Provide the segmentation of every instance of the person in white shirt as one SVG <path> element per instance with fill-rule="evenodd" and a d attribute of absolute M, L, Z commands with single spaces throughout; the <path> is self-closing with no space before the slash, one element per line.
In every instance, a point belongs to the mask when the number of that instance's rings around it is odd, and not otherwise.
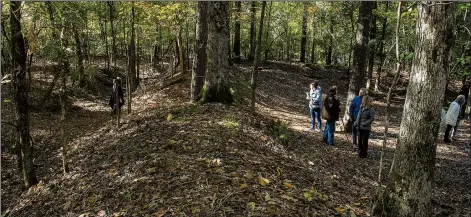
<path fill-rule="evenodd" d="M 465 101 L 465 96 L 463 95 L 459 95 L 456 99 L 456 100 L 451 103 L 449 108 L 446 114 L 446 128 L 445 132 L 444 141 L 446 143 L 451 143 L 452 141 L 450 137 L 451 135 L 451 131 L 457 123 L 457 121 L 461 111 L 461 105 L 462 107 Z"/>

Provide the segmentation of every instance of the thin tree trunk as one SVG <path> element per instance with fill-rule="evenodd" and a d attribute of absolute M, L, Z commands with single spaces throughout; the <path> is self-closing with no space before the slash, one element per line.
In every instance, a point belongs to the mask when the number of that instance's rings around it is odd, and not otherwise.
<path fill-rule="evenodd" d="M 375 51 L 376 47 L 374 43 L 369 46 L 368 55 L 369 55 L 368 59 L 368 63 L 367 78 L 366 89 L 369 91 L 372 87 L 372 79 L 375 56 Z M 370 41 L 373 41 L 376 37 L 377 26 L 376 23 L 377 16 L 374 13 L 372 16 L 371 24 L 370 37 Z M 373 9 L 374 11 L 377 7 L 377 2 L 373 2 Z"/>
<path fill-rule="evenodd" d="M 178 31 L 178 35 L 177 40 L 179 52 L 178 51 L 179 56 L 178 56 L 180 64 L 180 73 L 183 74 L 185 73 L 185 71 L 184 51 L 182 41 L 182 31 L 181 27 Z"/>
<path fill-rule="evenodd" d="M 115 12 L 114 7 L 114 2 L 112 1 L 107 1 L 107 2 L 109 9 L 109 15 L 111 32 L 112 42 L 112 53 L 111 57 L 113 64 L 113 70 L 116 70 L 117 49 L 116 45 L 114 23 L 114 16 Z"/>
<path fill-rule="evenodd" d="M 401 18 L 401 10 L 402 2 L 399 2 L 397 10 L 397 16 L 396 33 L 395 31 L 396 37 L 395 41 L 396 45 L 396 73 L 394 77 L 393 81 L 390 87 L 389 88 L 387 96 L 386 112 L 385 121 L 385 125 L 383 141 L 381 152 L 380 163 L 379 167 L 378 180 L 379 185 L 381 185 L 383 164 L 384 151 L 386 147 L 389 122 L 390 110 L 389 112 L 392 91 L 398 79 L 401 72 L 402 65 L 401 64 L 399 54 L 399 30 Z"/>
<path fill-rule="evenodd" d="M 307 8 L 308 10 L 308 6 L 307 2 L 304 2 L 303 5 L 304 5 L 303 8 L 302 27 L 301 46 L 300 62 L 304 63 L 305 62 L 307 37 L 307 23 L 308 13 Z"/>
<path fill-rule="evenodd" d="M 28 188 L 38 183 L 33 163 L 33 148 L 30 136 L 28 106 L 28 84 L 26 76 L 26 58 L 25 41 L 21 29 L 21 2 L 14 2 L 10 2 L 10 19 L 11 39 L 11 43 L 12 65 L 15 70 L 13 74 L 15 92 L 16 112 L 16 119 L 17 131 L 19 134 L 19 143 L 22 162 L 22 173 L 25 187 Z"/>
<path fill-rule="evenodd" d="M 228 22 L 229 6 L 228 2 L 208 2 L 207 10 L 208 30 L 207 65 L 205 77 L 205 83 L 202 92 L 202 102 L 212 102 L 233 103 L 233 98 L 229 86 L 229 61 L 227 57 L 229 45 L 229 27 Z"/>
<path fill-rule="evenodd" d="M 270 5 L 268 10 L 268 14 L 267 27 L 265 31 L 266 32 L 265 39 L 265 45 L 264 60 L 265 62 L 268 61 L 268 56 L 270 48 L 270 47 L 271 46 L 267 45 L 269 37 L 270 25 L 271 19 L 272 3 L 274 2 L 270 1 Z"/>
<path fill-rule="evenodd" d="M 331 64 L 332 66 L 332 60 L 333 44 L 333 40 L 334 22 L 333 18 L 330 18 L 330 22 L 329 29 L 330 33 L 329 36 L 329 41 L 327 50 L 326 61 L 326 65 L 330 66 Z"/>
<path fill-rule="evenodd" d="M 198 101 L 201 97 L 201 91 L 203 87 L 205 79 L 206 61 L 206 52 L 208 32 L 207 15 L 207 2 L 199 1 L 198 3 L 198 7 L 196 25 L 195 51 L 195 55 L 193 61 L 193 65 L 191 87 L 191 100 Z"/>
<path fill-rule="evenodd" d="M 370 21 L 372 14 L 372 10 L 373 2 L 363 1 L 360 6 L 358 18 L 357 34 L 353 57 L 353 67 L 354 71 L 351 74 L 349 83 L 348 96 L 346 104 L 346 109 L 344 119 L 346 121 L 349 117 L 348 111 L 352 100 L 359 91 L 362 86 L 363 88 L 365 81 L 366 61 L 368 49 L 368 44 Z"/>
<path fill-rule="evenodd" d="M 312 24 L 312 30 L 313 28 L 312 35 L 312 40 L 311 57 L 311 64 L 315 64 L 315 31 L 316 33 L 315 24 L 315 15 L 313 15 Z"/>
<path fill-rule="evenodd" d="M 250 42 L 249 46 L 250 48 L 250 52 L 248 58 L 251 62 L 252 60 L 253 62 L 255 53 L 256 45 L 256 29 L 255 25 L 256 19 L 256 3 L 258 2 L 252 1 L 251 4 L 251 12 L 250 31 Z"/>
<path fill-rule="evenodd" d="M 136 67 L 136 48 L 135 43 L 136 45 L 135 34 L 135 11 L 134 2 L 132 2 L 132 7 L 131 11 L 132 15 L 131 22 L 131 28 L 130 32 L 131 34 L 129 48 L 129 70 L 131 77 L 131 83 L 130 88 L 131 86 L 131 92 L 134 92 L 137 88 L 139 84 L 139 81 L 137 76 Z"/>
<path fill-rule="evenodd" d="M 262 4 L 261 14 L 260 21 L 258 39 L 256 49 L 256 54 L 255 59 L 253 65 L 253 70 L 251 82 L 252 93 L 251 94 L 251 110 L 254 114 L 256 111 L 255 112 L 256 96 L 256 91 L 258 72 L 258 66 L 261 55 L 262 33 L 263 35 L 263 22 L 265 13 L 266 1 L 263 1 Z"/>
<path fill-rule="evenodd" d="M 350 47 L 349 53 L 348 62 L 348 66 L 347 73 L 349 77 L 351 74 L 351 61 L 353 53 L 353 44 L 355 37 L 355 32 L 354 15 L 354 9 L 352 5 L 350 8 L 349 14 L 351 26 L 352 37 L 350 39 L 350 44 L 349 49 Z"/>
<path fill-rule="evenodd" d="M 439 128 L 441 105 L 444 94 L 444 86 L 449 68 L 449 57 L 454 38 L 453 32 L 454 16 L 456 7 L 455 3 L 422 2 L 418 3 L 417 38 L 414 61 L 408 86 L 399 135 L 394 157 L 394 162 L 388 183 L 384 191 L 380 193 L 373 209 L 373 216 L 409 217 L 416 216 L 433 216 L 433 209 L 431 201 L 433 176 L 435 167 L 436 145 Z"/>
<path fill-rule="evenodd" d="M 104 19 L 104 36 L 105 44 L 106 60 L 106 67 L 109 72 L 110 70 L 110 57 L 108 44 L 107 33 L 107 21 L 105 17 Z"/>
<path fill-rule="evenodd" d="M 236 5 L 237 9 L 236 14 L 236 18 L 234 28 L 234 35 L 233 52 L 236 59 L 236 63 L 240 63 L 240 58 L 241 60 L 240 53 L 240 31 L 241 25 L 240 21 L 241 17 L 241 1 L 236 1 Z"/>
<path fill-rule="evenodd" d="M 77 27 L 74 22 L 73 25 L 73 31 L 76 47 L 77 61 L 79 69 L 79 85 L 80 87 L 84 87 L 85 86 L 85 82 L 84 65 L 83 66 L 84 58 L 82 53 L 81 44 L 82 44 L 81 42 L 77 28 Z"/>
<path fill-rule="evenodd" d="M 384 51 L 384 44 L 386 33 L 387 23 L 387 19 L 385 16 L 382 20 L 382 30 L 381 35 L 379 52 L 380 52 L 379 56 L 380 58 L 380 62 L 378 66 L 377 74 L 375 84 L 375 91 L 379 91 L 380 82 L 381 80 L 381 76 L 383 68 L 383 64 L 385 60 L 386 55 Z M 389 2 L 385 2 L 386 6 L 385 12 L 386 11 L 387 13 L 389 6 Z"/>

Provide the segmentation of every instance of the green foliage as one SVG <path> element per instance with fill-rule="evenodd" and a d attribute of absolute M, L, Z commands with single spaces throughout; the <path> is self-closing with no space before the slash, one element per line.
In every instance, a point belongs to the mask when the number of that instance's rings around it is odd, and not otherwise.
<path fill-rule="evenodd" d="M 225 126 L 227 128 L 234 130 L 238 128 L 239 126 L 239 122 L 231 115 L 227 116 L 227 117 L 223 119 L 223 126 Z"/>
<path fill-rule="evenodd" d="M 314 187 L 309 188 L 311 189 L 306 189 L 302 190 L 304 191 L 303 195 L 304 197 L 307 201 L 311 201 L 316 198 L 323 201 L 327 201 L 329 198 L 329 196 L 317 191 Z"/>
<path fill-rule="evenodd" d="M 293 131 L 291 130 L 288 124 L 281 122 L 283 121 L 278 120 L 274 121 L 272 120 L 268 122 L 267 126 L 267 130 L 269 134 L 276 138 L 284 144 L 286 144 L 289 140 L 289 139 L 293 137 L 294 135 Z"/>

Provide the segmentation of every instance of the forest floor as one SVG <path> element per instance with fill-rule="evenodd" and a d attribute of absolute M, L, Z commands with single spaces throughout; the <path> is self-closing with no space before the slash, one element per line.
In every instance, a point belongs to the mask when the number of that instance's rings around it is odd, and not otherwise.
<path fill-rule="evenodd" d="M 250 85 L 250 64 L 235 65 L 232 74 L 235 105 L 209 104 L 202 105 L 189 103 L 189 81 L 178 83 L 162 89 L 156 80 L 144 80 L 133 96 L 132 115 L 125 114 L 118 130 L 107 103 L 108 96 L 96 94 L 74 88 L 66 128 L 67 156 L 71 171 L 64 177 L 61 167 L 59 124 L 60 111 L 57 107 L 57 93 L 53 92 L 51 104 L 47 109 L 37 106 L 31 106 L 30 123 L 34 144 L 36 172 L 41 182 L 28 190 L 22 189 L 22 181 L 16 169 L 16 160 L 11 151 L 12 131 L 8 126 L 2 125 L 2 154 L 1 158 L 2 212 L 6 216 L 253 216 L 355 216 L 368 216 L 378 184 L 378 171 L 386 105 L 384 93 L 374 93 L 374 105 L 379 115 L 373 125 L 368 159 L 358 159 L 349 138 L 342 131 L 341 122 L 337 122 L 334 146 L 325 146 L 319 133 L 306 131 L 310 124 L 305 93 L 315 76 L 325 91 L 332 85 L 337 85 L 343 110 L 345 105 L 348 80 L 344 70 L 336 67 L 327 68 L 302 69 L 297 65 L 272 62 L 262 65 L 259 77 L 257 116 L 248 112 Z M 471 216 L 471 184 L 471 158 L 469 154 L 470 123 L 466 120 L 459 129 L 458 141 L 445 145 L 439 138 L 433 194 L 433 202 L 436 216 Z M 384 178 L 380 184 L 385 185 L 393 156 L 405 95 L 405 86 L 398 86 L 392 101 L 388 144 L 384 153 Z M 2 101 L 2 121 L 13 121 L 13 104 Z M 40 85 L 32 92 L 31 101 L 37 101 L 44 88 Z M 8 87 L 2 87 L 2 99 L 10 97 Z M 450 97 L 455 97 L 457 87 L 450 84 Z M 391 77 L 382 80 L 388 86 Z"/>

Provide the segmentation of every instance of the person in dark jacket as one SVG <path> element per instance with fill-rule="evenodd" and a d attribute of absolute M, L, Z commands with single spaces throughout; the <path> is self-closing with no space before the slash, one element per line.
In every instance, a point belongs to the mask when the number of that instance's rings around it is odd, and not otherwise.
<path fill-rule="evenodd" d="M 337 88 L 338 87 L 334 86 L 329 89 L 328 94 L 324 101 L 324 105 L 322 113 L 323 118 L 326 120 L 326 125 L 324 130 L 323 139 L 324 143 L 328 144 L 329 145 L 334 145 L 335 122 L 339 120 L 340 112 L 340 103 L 338 99 L 336 97 L 337 92 Z"/>
<path fill-rule="evenodd" d="M 114 79 L 113 82 L 113 87 L 110 99 L 109 100 L 109 105 L 112 109 L 113 110 L 113 114 L 116 114 L 116 108 L 115 104 L 116 102 L 115 98 L 116 94 L 116 91 L 118 91 L 119 101 L 119 110 L 124 104 L 124 98 L 123 91 L 121 85 L 121 78 L 119 77 L 116 78 L 118 79 Z"/>
<path fill-rule="evenodd" d="M 362 100 L 366 92 L 366 90 L 365 88 L 361 88 L 359 92 L 359 95 L 354 97 L 349 107 L 349 114 L 351 122 L 353 123 L 355 122 L 362 105 Z M 357 141 L 357 136 L 358 130 L 354 125 L 352 128 L 352 136 L 353 144 L 355 147 L 356 149 Z"/>
<path fill-rule="evenodd" d="M 367 96 L 364 96 L 362 102 L 362 106 L 354 124 L 354 125 L 358 131 L 359 134 L 358 139 L 358 154 L 360 158 L 366 158 L 367 156 L 368 146 L 368 142 L 371 130 L 371 125 L 375 118 L 375 112 L 373 108 L 371 106 L 371 97 Z"/>

